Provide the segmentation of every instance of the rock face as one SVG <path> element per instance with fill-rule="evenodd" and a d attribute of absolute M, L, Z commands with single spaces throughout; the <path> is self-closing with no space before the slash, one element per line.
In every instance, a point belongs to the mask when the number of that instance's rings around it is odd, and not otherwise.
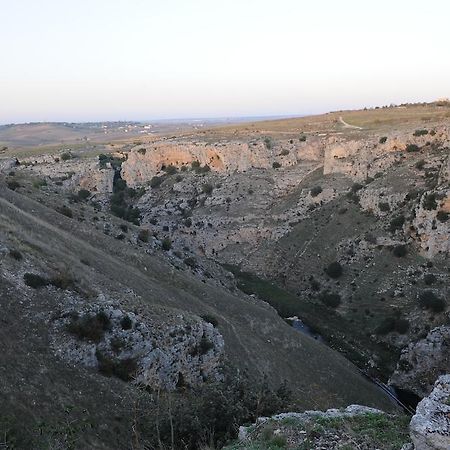
<path fill-rule="evenodd" d="M 416 412 L 411 421 L 410 426 L 410 434 L 416 450 L 448 450 L 450 447 L 450 375 L 442 375 L 436 382 L 433 390 L 429 396 L 425 398 L 418 404 Z"/>
<path fill-rule="evenodd" d="M 66 311 L 54 324 L 53 347 L 56 354 L 74 364 L 96 368 L 105 375 L 118 377 L 124 380 L 156 388 L 171 390 L 181 386 L 196 386 L 207 380 L 220 380 L 219 364 L 223 353 L 224 342 L 222 336 L 211 324 L 199 319 L 198 321 L 188 320 L 181 315 L 168 318 L 165 324 L 138 316 L 131 312 L 126 312 L 112 305 L 91 305 L 88 309 Z"/>
<path fill-rule="evenodd" d="M 0 173 L 5 172 L 7 172 L 15 168 L 18 164 L 18 162 L 16 158 L 7 158 L 5 159 L 0 159 Z"/>
<path fill-rule="evenodd" d="M 288 419 L 295 419 L 296 421 L 303 422 L 318 418 L 327 419 L 346 418 L 366 414 L 384 414 L 384 412 L 374 408 L 358 405 L 350 405 L 344 409 L 329 409 L 326 411 L 320 411 L 312 410 L 299 413 L 293 412 L 283 413 L 270 417 L 262 417 L 258 418 L 255 424 L 248 426 L 240 426 L 239 431 L 239 440 L 244 440 L 248 439 L 250 433 L 255 427 L 270 421 L 280 422 Z"/>
<path fill-rule="evenodd" d="M 411 344 L 403 350 L 396 370 L 392 376 L 389 383 L 402 389 L 411 391 L 421 397 L 428 395 L 432 389 L 434 381 L 440 374 L 450 372 L 450 327 L 446 326 L 441 326 L 430 331 L 426 338 Z"/>
<path fill-rule="evenodd" d="M 316 139 L 311 142 L 278 141 L 277 145 L 265 144 L 262 140 L 250 143 L 231 142 L 211 144 L 203 143 L 181 142 L 174 143 L 160 142 L 153 143 L 146 147 L 136 147 L 129 153 L 127 159 L 122 166 L 122 178 L 132 187 L 147 182 L 165 167 L 172 165 L 178 168 L 190 167 L 193 162 L 198 162 L 202 167 L 207 166 L 213 171 L 230 173 L 237 172 L 244 172 L 252 168 L 261 168 L 266 169 L 271 168 L 274 162 L 280 163 L 283 167 L 295 165 L 299 159 L 308 160 L 318 160 L 322 151 L 322 142 Z"/>
<path fill-rule="evenodd" d="M 433 257 L 440 253 L 446 253 L 450 252 L 450 239 L 448 238 L 450 231 L 450 223 L 449 219 L 450 213 L 450 189 L 442 189 L 435 191 L 425 192 L 422 197 L 421 201 L 415 212 L 415 217 L 412 223 L 414 230 L 411 234 L 420 245 L 426 257 Z M 425 202 L 429 198 L 435 198 L 436 208 L 427 207 Z"/>

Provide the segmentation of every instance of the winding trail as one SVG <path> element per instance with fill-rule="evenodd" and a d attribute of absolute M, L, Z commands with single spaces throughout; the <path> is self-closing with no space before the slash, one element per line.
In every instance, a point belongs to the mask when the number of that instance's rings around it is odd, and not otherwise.
<path fill-rule="evenodd" d="M 341 117 L 340 115 L 339 120 L 341 123 L 345 128 L 357 129 L 362 130 L 363 128 L 361 127 L 349 124 L 343 120 L 342 115 Z"/>

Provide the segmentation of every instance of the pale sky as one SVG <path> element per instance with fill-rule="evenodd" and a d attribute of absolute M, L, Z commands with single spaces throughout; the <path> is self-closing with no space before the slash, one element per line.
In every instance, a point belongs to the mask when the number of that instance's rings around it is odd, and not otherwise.
<path fill-rule="evenodd" d="M 47 121 L 146 120 L 162 118 L 248 116 L 309 114 L 332 110 L 412 101 L 429 101 L 450 95 L 450 0 L 309 0 L 0 0 L 0 123 Z"/>

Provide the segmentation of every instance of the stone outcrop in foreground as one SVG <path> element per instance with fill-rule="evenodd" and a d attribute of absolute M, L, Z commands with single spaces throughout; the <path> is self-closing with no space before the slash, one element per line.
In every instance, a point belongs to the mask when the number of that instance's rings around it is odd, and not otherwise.
<path fill-rule="evenodd" d="M 416 450 L 448 450 L 450 447 L 450 375 L 442 375 L 436 382 L 433 390 L 429 396 L 425 398 L 418 404 L 416 412 L 411 421 L 410 426 L 411 437 Z"/>

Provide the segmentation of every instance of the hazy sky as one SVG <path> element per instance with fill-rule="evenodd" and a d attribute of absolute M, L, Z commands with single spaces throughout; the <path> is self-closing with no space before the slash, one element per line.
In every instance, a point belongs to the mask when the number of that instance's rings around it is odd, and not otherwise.
<path fill-rule="evenodd" d="M 433 100 L 438 97 L 450 96 L 450 1 L 446 0 L 309 0 L 0 0 L 1 21 L 0 32 L 0 123 L 32 121 L 130 120 L 134 119 L 305 114 L 344 108 L 395 102 Z"/>

